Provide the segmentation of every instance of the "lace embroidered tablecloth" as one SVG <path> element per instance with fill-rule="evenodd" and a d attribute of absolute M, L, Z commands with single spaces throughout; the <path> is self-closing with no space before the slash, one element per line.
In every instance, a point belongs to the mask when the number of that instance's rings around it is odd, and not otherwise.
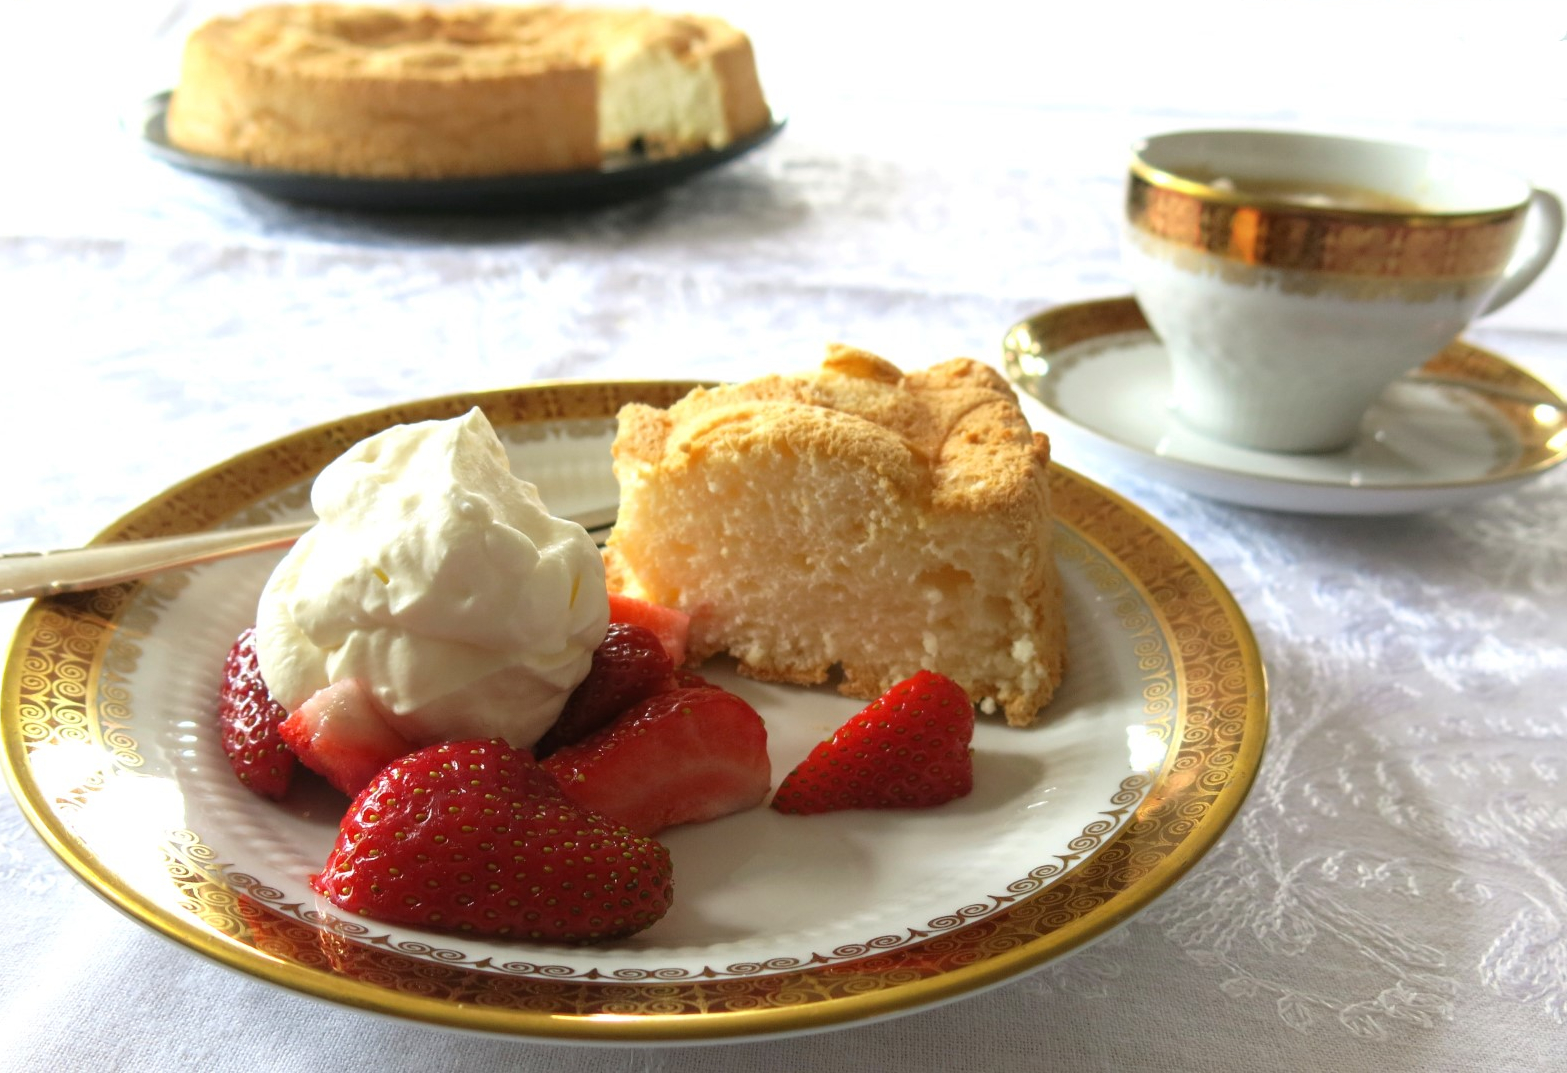
<path fill-rule="evenodd" d="M 0 191 L 0 379 L 4 384 L 2 549 L 71 546 L 195 469 L 295 429 L 397 400 L 566 376 L 737 376 L 812 365 L 827 340 L 851 341 L 911 366 L 963 353 L 998 361 L 1001 335 L 1017 319 L 1059 302 L 1125 293 L 1115 245 L 1124 147 L 1148 131 L 1218 123 L 1299 127 L 1431 142 L 1504 160 L 1539 183 L 1567 192 L 1560 5 L 1494 4 L 1477 26 L 1469 5 L 1429 4 L 1415 27 L 1402 4 L 1301 5 L 1263 28 L 1245 5 L 1122 5 L 1069 16 L 980 1 L 960 20 L 882 19 L 871 4 L 713 5 L 755 30 L 765 73 L 790 127 L 768 150 L 665 195 L 599 212 L 553 217 L 375 217 L 283 206 L 154 164 L 115 128 L 115 113 L 169 80 L 177 42 L 214 5 L 146 2 L 97 6 L 30 5 L 0 47 L 8 144 Z M 1176 889 L 1095 946 L 991 992 L 909 1017 L 796 1040 L 690 1049 L 581 1050 L 464 1036 L 321 1004 L 217 968 L 115 914 L 55 861 L 8 800 L 0 804 L 0 1068 L 22 1070 L 299 1068 L 825 1070 L 1253 1069 L 1526 1070 L 1567 1067 L 1567 541 L 1567 471 L 1474 506 L 1377 520 L 1291 516 L 1204 502 L 1125 471 L 1098 474 L 1187 539 L 1231 587 L 1256 630 L 1272 680 L 1272 737 L 1256 790 L 1223 841 Z M 1469 336 L 1557 385 L 1567 384 L 1567 264 L 1559 259 L 1536 288 Z M 68 40 L 81 77 L 61 75 L 51 43 Z M 7 636 L 21 609 L 0 607 Z"/>

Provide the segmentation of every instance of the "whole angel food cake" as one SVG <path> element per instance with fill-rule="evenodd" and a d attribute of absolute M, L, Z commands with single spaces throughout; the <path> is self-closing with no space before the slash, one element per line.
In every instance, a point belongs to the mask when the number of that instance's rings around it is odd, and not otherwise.
<path fill-rule="evenodd" d="M 599 167 L 607 154 L 634 147 L 652 156 L 671 156 L 726 144 L 766 127 L 770 119 L 748 37 L 721 19 L 698 15 L 670 16 L 651 11 L 543 6 L 363 6 L 323 3 L 265 6 L 207 22 L 189 37 L 166 120 L 169 140 L 185 150 L 272 168 L 359 177 L 438 178 L 565 171 Z"/>
<path fill-rule="evenodd" d="M 622 409 L 612 454 L 621 490 L 620 515 L 605 552 L 609 587 L 689 613 L 691 658 L 727 651 L 743 673 L 766 680 L 819 684 L 841 669 L 840 690 L 850 696 L 873 697 L 924 668 L 950 677 L 984 710 L 1001 709 L 1010 725 L 1029 725 L 1055 690 L 1064 670 L 1065 630 L 1060 582 L 1054 561 L 1047 470 L 1049 442 L 1030 428 L 1002 375 L 976 360 L 956 359 L 908 375 L 882 357 L 834 345 L 818 373 L 768 376 L 747 383 L 697 390 L 666 410 L 634 403 Z"/>

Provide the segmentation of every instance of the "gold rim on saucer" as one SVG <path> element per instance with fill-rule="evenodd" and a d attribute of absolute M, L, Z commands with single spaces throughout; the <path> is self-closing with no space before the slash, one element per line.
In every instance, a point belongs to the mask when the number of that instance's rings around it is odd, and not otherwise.
<path fill-rule="evenodd" d="M 1210 849 L 1238 812 L 1260 765 L 1268 720 L 1264 666 L 1245 616 L 1211 568 L 1165 527 L 1127 500 L 1057 465 L 1049 474 L 1068 567 L 1085 571 L 1100 595 L 1095 610 L 1159 666 L 1135 684 L 1162 758 L 1123 784 L 1061 855 L 1034 861 L 1006 891 L 957 907 L 922 930 L 794 957 L 731 964 L 679 949 L 686 962 L 663 969 L 599 967 L 593 948 L 506 947 L 504 956 L 472 956 L 459 936 L 443 945 L 389 938 L 386 930 L 340 920 L 283 896 L 263 845 L 252 860 L 226 859 L 201 825 L 207 813 L 180 807 L 185 779 L 215 750 L 216 732 L 194 708 L 181 715 L 146 695 L 138 664 L 179 662 L 151 650 L 184 591 L 190 604 L 179 629 L 216 634 L 196 593 L 219 579 L 199 573 L 40 600 L 24 613 L 0 683 L 0 733 L 7 779 L 25 815 L 56 854 L 86 883 L 138 921 L 201 954 L 258 978 L 336 1002 L 433 1025 L 564 1042 L 618 1043 L 693 1042 L 785 1035 L 905 1013 L 983 989 L 1049 962 L 1124 922 L 1167 890 Z M 213 466 L 137 507 L 99 536 L 97 543 L 246 523 L 277 509 L 302 509 L 308 478 L 353 443 L 391 424 L 453 416 L 480 405 L 498 427 L 520 436 L 570 435 L 583 418 L 611 431 L 618 407 L 634 400 L 666 407 L 693 385 L 663 382 L 568 382 L 410 403 L 308 429 Z M 152 831 L 135 826 L 135 803 L 153 803 L 180 826 Z M 215 651 L 226 651 L 230 639 L 213 636 Z"/>
<path fill-rule="evenodd" d="M 1392 491 L 1469 488 L 1527 479 L 1538 475 L 1567 460 L 1567 399 L 1542 381 L 1493 352 L 1459 339 L 1399 381 L 1463 391 L 1494 420 L 1513 457 L 1498 471 L 1471 478 L 1412 484 L 1381 484 L 1357 490 L 1369 495 Z M 1129 333 L 1153 333 L 1135 298 L 1129 296 L 1066 304 L 1045 310 L 1014 325 L 1002 340 L 1005 370 L 1015 385 L 1054 411 L 1055 407 L 1041 385 L 1045 376 L 1074 346 Z M 1283 476 L 1269 476 L 1270 483 L 1308 485 L 1321 482 Z"/>

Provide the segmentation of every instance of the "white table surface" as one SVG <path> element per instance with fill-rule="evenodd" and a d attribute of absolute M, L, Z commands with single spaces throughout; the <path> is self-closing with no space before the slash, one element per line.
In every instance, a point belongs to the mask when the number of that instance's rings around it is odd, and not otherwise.
<path fill-rule="evenodd" d="M 973 0 L 945 13 L 859 3 L 709 4 L 753 31 L 768 88 L 791 122 L 765 151 L 668 194 L 604 211 L 551 217 L 376 217 L 282 206 L 149 161 L 116 127 L 118 112 L 170 82 L 183 34 L 220 5 L 169 0 L 10 6 L 0 52 L 5 144 L 0 203 L 0 550 L 78 545 L 128 509 L 203 466 L 317 421 L 401 400 L 557 377 L 737 376 L 813 365 L 826 341 L 854 342 L 911 367 L 963 353 L 996 361 L 1008 325 L 1053 303 L 1125 293 L 1114 235 L 1126 146 L 1143 132 L 1213 124 L 1294 127 L 1428 142 L 1506 162 L 1542 185 L 1567 193 L 1567 17 L 1559 3 L 1361 3 L 1021 5 Z M 1336 519 L 1264 513 L 1199 500 L 1123 471 L 1106 478 L 1193 544 L 1232 588 L 1258 634 L 1272 679 L 1274 724 L 1266 764 L 1240 819 L 1184 883 L 1100 944 L 993 991 L 910 1017 L 795 1040 L 679 1049 L 588 1050 L 467 1036 L 337 1008 L 230 973 L 142 929 L 91 894 L 44 847 L 7 798 L 0 806 L 0 1065 L 14 1070 L 356 1068 L 482 1070 L 1529 1070 L 1567 1067 L 1567 565 L 1567 471 L 1474 506 L 1394 519 Z M 1469 335 L 1557 385 L 1567 384 L 1567 259 L 1559 258 L 1534 290 Z M 3 605 L 0 632 L 8 637 L 22 608 Z"/>

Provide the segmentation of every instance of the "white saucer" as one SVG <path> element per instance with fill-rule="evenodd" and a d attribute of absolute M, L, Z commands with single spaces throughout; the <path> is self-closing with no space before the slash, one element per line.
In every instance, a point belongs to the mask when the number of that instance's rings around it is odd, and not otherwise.
<path fill-rule="evenodd" d="M 1169 407 L 1170 373 L 1167 355 L 1131 297 L 1056 307 L 1014 326 L 1004 342 L 1007 370 L 1016 385 L 1048 412 L 1040 423 L 1062 460 L 1090 472 L 1105 465 L 1128 468 L 1204 497 L 1260 508 L 1318 514 L 1394 514 L 1436 509 L 1496 494 L 1567 460 L 1567 401 L 1550 388 L 1494 354 L 1458 341 L 1416 372 L 1391 386 L 1366 416 L 1358 442 L 1340 452 L 1286 455 L 1226 445 L 1188 428 Z"/>

